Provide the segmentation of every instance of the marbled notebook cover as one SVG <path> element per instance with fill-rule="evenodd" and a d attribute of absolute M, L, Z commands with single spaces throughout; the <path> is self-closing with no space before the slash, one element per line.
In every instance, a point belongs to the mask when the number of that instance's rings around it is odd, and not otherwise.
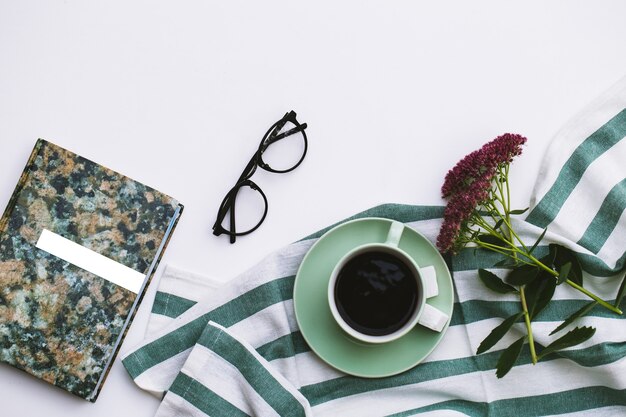
<path fill-rule="evenodd" d="M 182 211 L 182 206 L 175 199 L 46 141 L 38 140 L 18 184 L 0 221 L 0 360 L 90 401 L 95 401 L 128 326 Z M 146 275 L 142 289 L 136 294 L 35 247 L 44 228 Z"/>

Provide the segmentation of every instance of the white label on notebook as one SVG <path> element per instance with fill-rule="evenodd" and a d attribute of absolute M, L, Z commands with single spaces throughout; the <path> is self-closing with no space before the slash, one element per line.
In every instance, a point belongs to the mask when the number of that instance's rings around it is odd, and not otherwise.
<path fill-rule="evenodd" d="M 122 264 L 48 230 L 44 229 L 39 237 L 36 247 L 78 267 L 88 271 L 100 277 L 135 293 L 139 292 L 146 276 Z"/>

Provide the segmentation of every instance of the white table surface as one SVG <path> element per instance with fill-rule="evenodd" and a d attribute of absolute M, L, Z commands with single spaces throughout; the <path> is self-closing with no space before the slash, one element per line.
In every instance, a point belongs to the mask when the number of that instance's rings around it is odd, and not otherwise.
<path fill-rule="evenodd" d="M 185 204 L 185 211 L 161 265 L 170 264 L 226 281 L 248 268 L 269 252 L 340 219 L 379 203 L 442 204 L 438 189 L 447 170 L 465 154 L 503 132 L 518 132 L 530 138 L 523 155 L 513 166 L 514 203 L 526 205 L 545 149 L 555 132 L 587 104 L 626 73 L 626 1 L 529 1 L 517 4 L 499 1 L 257 1 L 60 1 L 0 0 L 0 206 L 6 204 L 37 137 L 42 137 L 172 195 Z M 302 166 L 286 176 L 259 172 L 253 178 L 267 194 L 270 206 L 267 220 L 257 232 L 230 245 L 225 237 L 215 238 L 210 231 L 218 205 L 249 159 L 266 128 L 291 108 L 297 111 L 300 120 L 308 123 L 309 152 Z M 153 416 L 160 402 L 134 385 L 117 359 L 97 403 L 90 404 L 0 363 L 0 415 L 5 416 Z M 123 353 L 142 339 L 156 285 L 151 286 L 122 349 Z"/>

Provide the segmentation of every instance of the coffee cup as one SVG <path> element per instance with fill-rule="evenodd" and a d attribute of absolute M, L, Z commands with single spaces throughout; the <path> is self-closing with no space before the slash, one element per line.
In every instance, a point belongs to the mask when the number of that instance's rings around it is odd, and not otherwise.
<path fill-rule="evenodd" d="M 401 222 L 392 221 L 385 243 L 372 243 L 359 246 L 353 249 L 341 258 L 332 271 L 328 287 L 328 299 L 332 315 L 342 330 L 355 339 L 368 343 L 386 343 L 402 337 L 417 325 L 421 324 L 435 331 L 442 331 L 449 318 L 446 314 L 427 304 L 426 299 L 437 294 L 435 270 L 432 266 L 420 267 L 413 258 L 398 246 L 405 227 Z"/>

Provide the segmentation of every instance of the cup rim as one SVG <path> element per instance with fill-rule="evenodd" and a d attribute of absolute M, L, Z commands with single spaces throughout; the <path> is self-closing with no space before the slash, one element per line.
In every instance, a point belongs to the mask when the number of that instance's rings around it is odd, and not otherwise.
<path fill-rule="evenodd" d="M 356 247 L 352 249 L 341 258 L 334 267 L 329 280 L 327 294 L 329 306 L 333 317 L 335 321 L 341 328 L 345 332 L 350 336 L 360 341 L 373 344 L 387 343 L 398 339 L 406 334 L 416 326 L 422 313 L 425 302 L 424 289 L 425 285 L 424 280 L 420 272 L 420 268 L 416 261 L 402 249 L 398 247 L 384 243 L 368 243 Z M 412 269 L 418 285 L 418 299 L 417 306 L 410 320 L 405 323 L 401 328 L 389 334 L 377 336 L 364 334 L 349 326 L 341 316 L 336 305 L 335 298 L 335 287 L 339 271 L 351 259 L 364 251 L 373 249 L 381 249 L 399 256 Z"/>

